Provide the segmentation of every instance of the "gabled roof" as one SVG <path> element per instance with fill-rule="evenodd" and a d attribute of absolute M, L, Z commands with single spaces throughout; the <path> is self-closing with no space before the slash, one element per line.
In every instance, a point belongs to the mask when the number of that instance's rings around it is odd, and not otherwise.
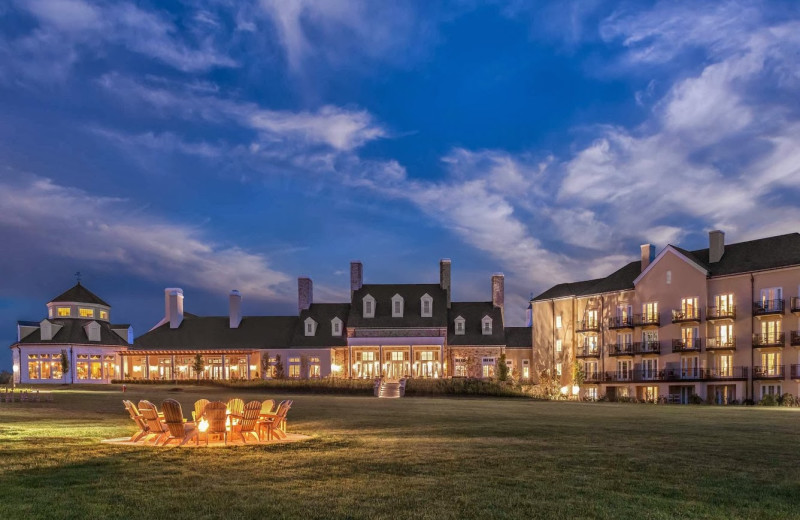
<path fill-rule="evenodd" d="M 610 275 L 602 279 L 596 284 L 591 287 L 584 295 L 589 294 L 597 294 L 616 291 L 629 290 L 634 290 L 634 281 L 641 273 L 641 261 L 635 261 L 627 264 Z"/>
<path fill-rule="evenodd" d="M 64 302 L 71 302 L 95 304 L 109 307 L 111 306 L 79 283 L 53 299 L 47 303 Z"/>
<path fill-rule="evenodd" d="M 580 295 L 584 293 L 587 289 L 601 280 L 602 279 L 593 279 L 591 280 L 558 284 L 545 291 L 532 299 L 534 301 L 547 300 Z"/>
<path fill-rule="evenodd" d="M 448 322 L 448 345 L 458 346 L 475 345 L 505 345 L 505 337 L 503 319 L 501 310 L 493 305 L 492 302 L 452 302 Z M 482 332 L 482 319 L 488 315 L 492 320 L 492 334 L 486 336 Z M 464 335 L 455 335 L 455 319 L 460 316 L 464 318 Z"/>
<path fill-rule="evenodd" d="M 800 233 L 787 234 L 725 245 L 723 257 L 717 263 L 709 263 L 709 248 L 701 249 L 688 252 L 698 263 L 708 269 L 712 277 L 800 265 Z"/>
<path fill-rule="evenodd" d="M 37 329 L 30 334 L 22 338 L 18 343 L 21 344 L 90 344 L 120 346 L 128 346 L 128 342 L 112 330 L 111 326 L 107 323 L 100 320 L 67 318 L 63 319 L 52 319 L 46 320 L 61 327 L 51 340 L 41 340 L 41 330 L 36 322 Z M 89 341 L 84 326 L 94 321 L 100 326 L 101 335 L 99 342 Z"/>
<path fill-rule="evenodd" d="M 634 281 L 634 285 L 635 285 L 650 272 L 659 261 L 670 252 L 689 265 L 694 268 L 704 276 L 708 276 L 709 274 L 707 267 L 697 260 L 694 255 L 690 252 L 672 245 L 669 245 L 663 249 L 647 267 L 638 275 Z"/>
<path fill-rule="evenodd" d="M 378 328 L 404 328 L 437 327 L 443 328 L 447 326 L 447 319 L 446 294 L 439 284 L 365 284 L 358 290 L 354 292 L 349 315 L 346 321 L 348 327 Z M 375 298 L 375 318 L 364 318 L 362 300 L 368 294 Z M 397 293 L 404 298 L 404 308 L 403 317 L 392 317 L 392 299 Z M 433 312 L 431 317 L 421 317 L 421 299 L 426 293 L 433 298 Z"/>
<path fill-rule="evenodd" d="M 506 345 L 507 348 L 525 348 L 529 349 L 532 348 L 532 327 L 506 327 L 505 331 Z"/>
<path fill-rule="evenodd" d="M 350 304 L 336 303 L 332 304 L 324 303 L 313 303 L 309 309 L 301 312 L 290 341 L 290 347 L 330 347 L 347 345 L 346 327 Z M 303 324 L 307 318 L 311 318 L 318 324 L 314 336 L 306 336 Z M 332 320 L 337 317 L 342 321 L 341 336 L 332 336 Z"/>
<path fill-rule="evenodd" d="M 238 328 L 230 328 L 230 316 L 220 316 L 198 317 L 185 313 L 183 322 L 177 329 L 171 329 L 169 323 L 165 323 L 135 339 L 134 344 L 136 348 L 150 349 L 210 350 L 229 349 L 288 348 L 291 336 L 297 325 L 298 318 L 294 316 L 247 316 L 243 318 Z"/>

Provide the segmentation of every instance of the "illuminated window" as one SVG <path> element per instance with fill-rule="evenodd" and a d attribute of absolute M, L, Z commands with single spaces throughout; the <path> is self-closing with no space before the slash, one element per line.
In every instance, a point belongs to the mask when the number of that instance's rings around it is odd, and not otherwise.
<path fill-rule="evenodd" d="M 561 339 L 557 339 L 555 344 L 556 352 L 561 353 L 563 348 L 562 341 Z"/>
<path fill-rule="evenodd" d="M 101 362 L 97 361 L 92 361 L 90 364 L 90 379 L 102 379 L 102 366 Z"/>
<path fill-rule="evenodd" d="M 28 361 L 28 375 L 29 379 L 39 379 L 39 361 Z"/>
<path fill-rule="evenodd" d="M 101 311 L 103 310 L 99 311 L 99 318 L 104 320 L 108 320 L 108 312 L 106 311 Z"/>
<path fill-rule="evenodd" d="M 484 378 L 489 378 L 494 377 L 495 371 L 495 358 L 482 358 L 482 374 Z"/>
<path fill-rule="evenodd" d="M 530 378 L 530 362 L 527 358 L 522 361 L 523 368 L 522 369 L 522 376 L 525 380 Z"/>
<path fill-rule="evenodd" d="M 48 316 L 49 318 L 53 318 L 53 310 L 54 309 L 50 308 L 48 310 Z"/>
<path fill-rule="evenodd" d="M 643 320 L 648 323 L 658 321 L 658 302 L 647 302 L 649 303 L 644 303 L 642 308 Z"/>
<path fill-rule="evenodd" d="M 556 328 L 560 329 L 561 327 L 562 329 L 562 319 L 561 315 L 557 315 L 559 316 L 556 316 Z"/>
<path fill-rule="evenodd" d="M 88 308 L 81 308 L 80 307 L 79 312 L 80 317 L 89 318 L 93 318 L 94 316 L 94 309 Z"/>
<path fill-rule="evenodd" d="M 555 367 L 555 371 L 557 376 L 561 376 L 562 374 L 562 363 L 558 362 L 560 363 L 556 363 Z"/>
<path fill-rule="evenodd" d="M 69 317 L 71 314 L 71 309 L 68 307 L 58 307 L 57 309 L 57 313 L 58 317 Z"/>
<path fill-rule="evenodd" d="M 467 377 L 467 359 L 462 357 L 456 357 L 454 360 L 454 371 L 456 377 Z"/>
<path fill-rule="evenodd" d="M 77 379 L 82 380 L 88 379 L 89 371 L 89 363 L 85 361 L 78 361 L 76 364 L 76 371 Z"/>
<path fill-rule="evenodd" d="M 597 400 L 597 388 L 593 387 L 586 389 L 586 394 L 585 392 L 586 398 L 587 398 L 591 400 Z"/>
<path fill-rule="evenodd" d="M 291 364 L 289 367 L 289 377 L 292 378 L 299 378 L 300 376 L 300 368 L 299 364 Z"/>
<path fill-rule="evenodd" d="M 309 375 L 307 375 L 311 378 L 320 378 L 320 357 L 309 357 Z"/>

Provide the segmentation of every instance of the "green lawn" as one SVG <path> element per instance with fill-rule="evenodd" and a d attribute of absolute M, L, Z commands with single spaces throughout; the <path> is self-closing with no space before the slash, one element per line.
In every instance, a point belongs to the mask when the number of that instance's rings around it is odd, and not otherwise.
<path fill-rule="evenodd" d="M 126 447 L 101 444 L 100 439 L 130 435 L 134 428 L 121 403 L 123 395 L 116 389 L 57 391 L 54 403 L 0 403 L 0 518 L 303 518 L 622 518 L 800 518 L 800 409 L 688 406 L 670 406 L 539 402 L 520 399 L 458 399 L 410 398 L 383 401 L 376 398 L 296 395 L 289 417 L 289 430 L 314 436 L 311 440 L 293 444 L 200 449 Z M 187 417 L 196 398 L 282 399 L 287 396 L 203 387 L 169 393 L 165 387 L 139 387 L 124 395 L 132 400 L 178 398 Z"/>

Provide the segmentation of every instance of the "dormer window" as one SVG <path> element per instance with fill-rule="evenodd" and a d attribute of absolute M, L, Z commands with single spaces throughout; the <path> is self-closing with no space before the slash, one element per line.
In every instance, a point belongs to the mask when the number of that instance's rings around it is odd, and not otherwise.
<path fill-rule="evenodd" d="M 396 293 L 392 298 L 392 317 L 398 317 L 403 318 L 403 313 L 404 301 L 403 297 Z"/>
<path fill-rule="evenodd" d="M 309 317 L 304 322 L 305 332 L 305 336 L 314 336 L 316 331 L 317 323 L 313 319 Z"/>
<path fill-rule="evenodd" d="M 464 335 L 465 333 L 465 320 L 462 316 L 458 316 L 454 321 L 455 327 L 455 334 L 458 335 Z"/>
<path fill-rule="evenodd" d="M 432 317 L 433 298 L 430 295 L 426 294 L 421 297 L 421 317 Z"/>
<path fill-rule="evenodd" d="M 342 334 L 342 327 L 343 323 L 341 319 L 337 317 L 335 317 L 331 322 L 332 331 L 331 332 L 332 336 L 341 336 Z"/>
<path fill-rule="evenodd" d="M 492 320 L 489 316 L 485 316 L 482 320 L 482 331 L 483 335 L 491 335 L 492 333 Z"/>
<path fill-rule="evenodd" d="M 375 314 L 375 299 L 370 295 L 366 295 L 363 299 L 363 316 L 366 318 L 374 318 Z"/>

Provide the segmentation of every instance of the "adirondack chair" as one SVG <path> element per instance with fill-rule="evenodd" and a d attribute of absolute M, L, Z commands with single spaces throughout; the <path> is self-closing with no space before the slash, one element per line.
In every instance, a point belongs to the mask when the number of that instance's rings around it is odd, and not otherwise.
<path fill-rule="evenodd" d="M 273 413 L 274 404 L 274 400 L 268 399 L 270 400 L 267 400 L 263 401 L 261 409 L 261 415 L 267 415 Z"/>
<path fill-rule="evenodd" d="M 131 438 L 131 442 L 136 442 L 150 433 L 148 425 L 134 404 L 128 400 L 123 400 L 123 403 L 131 418 L 136 424 L 139 429 Z"/>
<path fill-rule="evenodd" d="M 197 444 L 199 444 L 198 431 L 194 425 L 187 424 L 183 416 L 180 403 L 173 399 L 168 399 L 162 402 L 162 410 L 164 414 L 164 422 L 166 429 L 165 441 L 161 445 L 165 445 L 172 440 L 179 440 L 181 446 L 192 438 L 195 438 Z"/>
<path fill-rule="evenodd" d="M 246 434 L 254 435 L 260 443 L 259 425 L 259 421 L 262 404 L 258 401 L 251 401 L 245 405 L 242 415 L 236 416 L 232 415 L 229 417 L 234 417 L 238 420 L 236 426 L 231 429 L 231 433 L 235 433 L 239 435 L 246 444 Z"/>
<path fill-rule="evenodd" d="M 272 440 L 274 436 L 280 439 L 285 439 L 287 436 L 285 432 L 286 416 L 292 404 L 292 401 L 283 401 L 278 407 L 276 413 L 263 416 L 259 421 L 259 430 L 266 430 L 267 436 L 267 440 Z"/>
<path fill-rule="evenodd" d="M 208 428 L 206 432 L 206 443 L 208 446 L 208 440 L 210 435 L 222 435 L 226 445 L 228 436 L 227 423 L 227 407 L 225 403 L 217 401 L 215 402 L 211 402 L 206 405 L 202 416 L 208 421 Z"/>
<path fill-rule="evenodd" d="M 227 411 L 229 416 L 229 425 L 232 426 L 239 421 L 238 417 L 242 414 L 244 406 L 244 400 L 237 398 L 231 398 L 227 403 Z"/>
<path fill-rule="evenodd" d="M 138 404 L 138 409 L 148 426 L 151 434 L 156 436 L 154 442 L 155 445 L 167 434 L 167 428 L 155 405 L 147 400 L 141 400 Z"/>
<path fill-rule="evenodd" d="M 196 401 L 194 405 L 194 409 L 192 412 L 193 421 L 196 423 L 202 417 L 205 406 L 210 402 L 206 399 L 201 399 Z"/>

